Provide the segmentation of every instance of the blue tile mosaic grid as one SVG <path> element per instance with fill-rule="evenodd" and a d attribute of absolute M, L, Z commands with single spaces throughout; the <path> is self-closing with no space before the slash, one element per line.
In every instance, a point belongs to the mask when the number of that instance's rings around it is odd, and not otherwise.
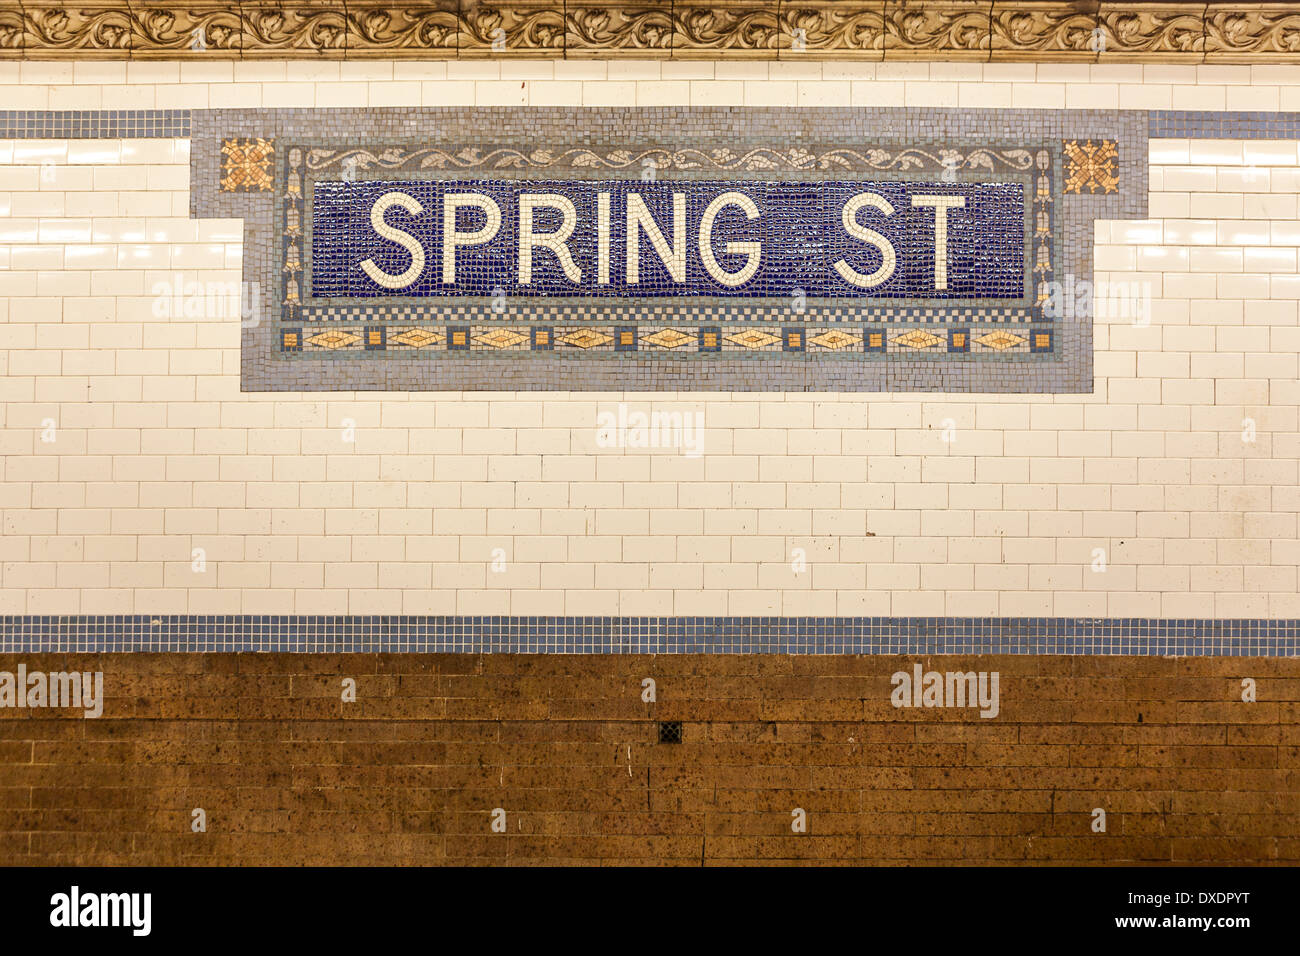
<path fill-rule="evenodd" d="M 310 652 L 539 653 L 904 654 L 1039 654 L 1300 657 L 1300 620 L 1036 618 L 618 617 L 231 616 L 223 617 L 183 616 L 11 616 L 0 618 L 0 653 L 73 652 Z"/>
<path fill-rule="evenodd" d="M 34 138 L 189 137 L 192 111 L 185 109 L 167 110 L 137 109 L 133 110 L 90 110 L 64 111 L 0 110 L 0 138 L 15 139 Z M 1197 111 L 1153 110 L 1134 112 L 1145 113 L 1150 138 L 1300 139 L 1300 111 Z"/>
<path fill-rule="evenodd" d="M 313 190 L 310 297 L 550 296 L 669 297 L 853 297 L 894 300 L 919 299 L 1025 299 L 1026 183 L 896 181 L 771 182 L 767 181 L 495 180 L 382 181 L 316 182 Z M 877 204 L 859 208 L 853 222 L 870 235 L 851 237 L 841 220 L 856 197 L 867 197 Z M 490 238 L 448 248 L 446 223 L 458 234 L 490 233 Z M 379 202 L 383 224 L 407 234 L 401 240 L 378 236 L 371 222 Z M 648 212 L 651 224 L 628 230 L 634 207 Z M 672 270 L 654 243 L 656 238 L 671 250 Z M 450 207 L 451 197 L 492 204 Z M 380 272 L 383 285 L 362 266 Z M 530 200 L 523 234 L 525 196 Z"/>
<path fill-rule="evenodd" d="M 191 111 L 182 109 L 170 110 L 135 109 L 123 110 L 38 111 L 0 110 L 0 138 L 17 139 L 174 138 L 188 138 L 191 130 Z"/>

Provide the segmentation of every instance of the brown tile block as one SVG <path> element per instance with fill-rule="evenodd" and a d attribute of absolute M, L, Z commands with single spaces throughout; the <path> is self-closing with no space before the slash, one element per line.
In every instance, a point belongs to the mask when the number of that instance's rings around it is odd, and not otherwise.
<path fill-rule="evenodd" d="M 1023 812 L 1042 813 L 1051 811 L 1051 793 L 1046 791 L 1020 790 L 1011 791 L 975 790 L 962 791 L 952 790 L 917 790 L 907 791 L 879 791 L 863 793 L 862 812 L 955 812 L 961 810 L 973 812 Z"/>
<path fill-rule="evenodd" d="M 884 790 L 907 789 L 913 786 L 918 768 L 879 766 L 856 766 L 852 767 L 809 767 L 809 787 L 813 789 L 829 789 L 848 786 L 868 790 Z"/>
<path fill-rule="evenodd" d="M 643 788 L 639 786 L 619 787 L 603 782 L 596 782 L 589 786 L 574 785 L 524 788 L 512 786 L 463 795 L 450 794 L 443 797 L 447 806 L 462 809 L 480 808 L 484 806 L 503 806 L 520 808 L 539 813 L 594 813 L 653 812 L 660 809 L 651 805 Z"/>
<path fill-rule="evenodd" d="M 341 718 L 344 706 L 341 700 L 326 697 L 312 698 L 264 698 L 243 697 L 233 700 L 234 717 L 241 720 L 316 720 Z"/>
<path fill-rule="evenodd" d="M 1230 745 L 1271 745 L 1275 746 L 1283 743 L 1283 727 L 1276 724 L 1250 724 L 1230 726 L 1226 727 L 1226 743 Z"/>
<path fill-rule="evenodd" d="M 1037 767 L 1065 766 L 1070 765 L 1071 748 L 1060 746 L 970 743 L 965 746 L 965 765 L 970 766 L 981 766 L 1011 768 L 1024 766 Z M 948 761 L 933 761 L 937 763 L 948 763 Z"/>
<path fill-rule="evenodd" d="M 1171 859 L 1176 862 L 1221 863 L 1270 860 L 1274 858 L 1274 845 L 1271 839 L 1254 837 L 1178 837 L 1171 840 Z"/>
<path fill-rule="evenodd" d="M 483 814 L 482 833 L 463 833 L 447 834 L 444 838 L 444 853 L 446 861 L 459 865 L 500 865 L 508 855 L 510 837 L 506 834 L 493 834 L 488 832 L 488 813 Z"/>
<path fill-rule="evenodd" d="M 323 753 L 339 755 L 339 762 L 349 765 L 363 765 L 382 764 L 387 766 L 400 765 L 439 766 L 446 763 L 448 745 L 435 743 L 399 742 L 368 742 L 364 743 L 346 743 L 336 748 L 331 744 Z"/>
<path fill-rule="evenodd" d="M 443 698 L 414 698 L 402 696 L 400 692 L 392 697 L 382 698 L 370 698 L 360 697 L 354 702 L 343 702 L 339 709 L 340 716 L 346 721 L 360 722 L 397 721 L 418 721 L 428 725 L 440 722 L 446 718 L 447 700 Z"/>
<path fill-rule="evenodd" d="M 458 660 L 463 660 L 471 655 L 390 653 L 384 653 L 351 655 L 357 664 L 372 667 L 374 673 L 398 675 L 432 675 L 445 672 L 456 673 L 452 663 Z"/>
<path fill-rule="evenodd" d="M 819 836 L 810 832 L 803 834 L 790 834 L 782 836 L 709 836 L 704 843 L 704 852 L 706 859 L 721 861 L 737 858 L 805 860 L 816 859 L 850 858 L 856 854 L 859 845 L 857 836 Z"/>
<path fill-rule="evenodd" d="M 794 809 L 804 809 L 807 828 L 806 834 L 822 837 L 858 835 L 861 818 L 853 809 L 844 811 L 824 810 L 812 810 L 798 802 L 771 810 L 762 809 L 739 812 L 716 811 L 706 815 L 706 832 L 709 837 L 782 837 L 795 834 L 791 830 Z"/>
<path fill-rule="evenodd" d="M 1031 841 L 1027 847 L 1026 858 L 1032 861 L 1063 861 L 1067 860 L 1121 862 L 1172 862 L 1172 840 L 1156 837 L 1124 837 L 1108 833 L 1082 835 L 1078 837 L 1041 837 Z"/>
<path fill-rule="evenodd" d="M 61 863 L 65 865 L 78 863 L 82 860 L 115 858 L 121 860 L 130 859 L 132 840 L 131 834 L 59 832 L 32 832 L 30 836 L 30 852 L 33 864 L 38 860 L 43 864 Z"/>
<path fill-rule="evenodd" d="M 916 834 L 916 820 L 918 816 L 914 813 L 871 812 L 861 814 L 858 831 L 863 836 L 909 836 Z"/>
<path fill-rule="evenodd" d="M 1049 813 L 1038 814 L 978 813 L 917 813 L 914 818 L 914 833 L 919 836 L 1036 836 L 1049 830 L 1053 815 Z"/>
<path fill-rule="evenodd" d="M 1244 703 L 1238 698 L 1235 702 L 1230 700 L 1218 701 L 1180 701 L 1177 706 L 1177 716 L 1180 723 L 1193 724 L 1211 723 L 1216 724 L 1241 725 L 1276 724 L 1281 716 L 1281 705 L 1266 702 Z"/>
<path fill-rule="evenodd" d="M 720 813 L 731 814 L 746 812 L 789 815 L 792 808 L 801 807 L 810 813 L 815 812 L 844 814 L 857 812 L 860 808 L 860 795 L 858 789 L 821 789 L 811 787 L 803 789 L 717 789 L 711 806 Z"/>
<path fill-rule="evenodd" d="M 1206 747 L 1177 745 L 1171 748 L 1172 764 L 1178 767 L 1248 769 L 1271 769 L 1278 766 L 1278 748 L 1270 746 L 1236 746 Z"/>
<path fill-rule="evenodd" d="M 31 744 L 30 759 L 33 764 L 102 764 L 119 765 L 133 762 L 135 749 L 132 744 L 124 743 L 71 740 L 67 741 L 38 741 Z"/>
<path fill-rule="evenodd" d="M 1272 792 L 1237 792 L 1229 795 L 1219 791 L 1175 791 L 1170 794 L 1170 809 L 1172 813 L 1187 814 L 1218 814 L 1230 805 L 1235 812 L 1246 814 L 1258 814 L 1295 813 L 1300 807 L 1300 794 L 1284 794 Z"/>
<path fill-rule="evenodd" d="M 140 788 L 124 786 L 120 787 L 35 787 L 21 790 L 23 806 L 34 809 L 103 810 L 137 808 L 143 806 L 146 792 Z M 2 793 L 10 791 L 6 788 Z"/>
<path fill-rule="evenodd" d="M 915 740 L 922 743 L 973 743 L 1012 744 L 1019 741 L 1019 726 L 1012 724 L 1001 724 L 994 720 L 981 719 L 958 723 L 918 722 L 914 727 Z"/>
<path fill-rule="evenodd" d="M 698 835 L 703 834 L 706 820 L 704 813 L 656 812 L 649 811 L 635 812 L 599 812 L 591 815 L 590 832 L 608 835 L 654 835 L 667 836 Z"/>
<path fill-rule="evenodd" d="M 309 675 L 351 677 L 378 673 L 379 655 L 356 654 L 243 653 L 234 655 L 239 674 L 292 675 Z M 224 657 L 228 655 L 207 655 L 211 657 Z"/>
<path fill-rule="evenodd" d="M 333 675 L 314 674 L 290 676 L 282 685 L 279 678 L 272 686 L 272 694 L 253 694 L 249 696 L 278 696 L 315 697 L 342 700 L 344 679 L 350 677 L 355 683 L 357 702 L 393 697 L 398 689 L 401 680 L 389 676 L 371 675 Z M 420 693 L 411 696 L 425 697 L 441 695 Z"/>
<path fill-rule="evenodd" d="M 41 740 L 69 740 L 83 738 L 88 721 L 78 712 L 63 712 L 46 709 L 16 711 L 7 709 L 0 711 L 0 740 L 18 743 Z M 0 750 L 1 760 L 4 751 Z"/>
<path fill-rule="evenodd" d="M 1249 837 L 1300 836 L 1300 819 L 1293 815 L 1280 816 L 1274 813 L 1252 814 L 1240 812 L 1234 801 L 1227 808 L 1209 813 L 1177 814 L 1169 816 L 1166 821 L 1169 834 L 1175 836 Z"/>
<path fill-rule="evenodd" d="M 1149 724 L 1172 723 L 1177 721 L 1177 704 L 1151 701 L 1084 701 L 1073 703 L 1070 714 L 1070 719 L 1075 721 L 1126 724 L 1144 723 Z"/>
<path fill-rule="evenodd" d="M 1133 744 L 1128 745 L 1073 745 L 1068 748 L 1068 765 L 1075 767 L 1105 767 L 1112 768 L 1140 766 L 1139 746 Z"/>

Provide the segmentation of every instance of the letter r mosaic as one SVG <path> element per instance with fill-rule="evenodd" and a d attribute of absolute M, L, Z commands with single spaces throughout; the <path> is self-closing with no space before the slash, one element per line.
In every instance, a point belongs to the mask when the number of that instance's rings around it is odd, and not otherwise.
<path fill-rule="evenodd" d="M 1052 292 L 1090 279 L 1093 221 L 1145 215 L 1146 119 L 1137 113 L 922 109 L 495 109 L 201 111 L 193 114 L 193 213 L 245 220 L 245 277 L 268 307 L 243 329 L 241 385 L 245 391 L 342 390 L 668 390 L 1088 392 L 1092 386 L 1090 299 Z"/>

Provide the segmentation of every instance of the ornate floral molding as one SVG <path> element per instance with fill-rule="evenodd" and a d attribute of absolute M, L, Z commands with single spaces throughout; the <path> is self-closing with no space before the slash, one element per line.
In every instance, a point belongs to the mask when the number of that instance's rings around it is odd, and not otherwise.
<path fill-rule="evenodd" d="M 0 0 L 0 59 L 110 58 L 483 58 L 487 57 L 702 58 L 1025 61 L 1300 62 L 1300 5 L 1277 3 L 1112 2 L 1100 0 L 608 0 L 277 0 L 72 0 Z"/>

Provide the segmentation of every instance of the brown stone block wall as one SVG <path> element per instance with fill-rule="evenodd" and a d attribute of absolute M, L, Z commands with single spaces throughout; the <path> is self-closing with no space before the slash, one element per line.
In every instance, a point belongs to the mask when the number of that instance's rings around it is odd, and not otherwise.
<path fill-rule="evenodd" d="M 0 859 L 12 864 L 397 864 L 1070 863 L 1294 863 L 1300 860 L 1300 661 L 1283 659 L 1014 656 L 991 657 L 283 655 L 0 655 L 0 671 L 104 671 L 104 716 L 91 720 L 72 710 L 0 709 Z M 920 660 L 929 669 L 999 671 L 1001 713 L 991 720 L 961 709 L 894 709 L 889 675 Z M 682 743 L 659 743 L 659 721 L 682 721 Z M 1258 702 L 1240 700 L 1244 677 L 1257 680 Z M 807 811 L 807 833 L 791 832 L 791 810 Z M 506 810 L 506 833 L 490 832 L 492 809 Z M 191 832 L 191 811 L 205 809 L 207 832 Z M 1107 832 L 1092 833 L 1092 810 L 1107 811 Z M 657 683 L 657 703 L 641 702 L 641 681 Z M 344 677 L 356 679 L 357 702 L 341 700 Z"/>

